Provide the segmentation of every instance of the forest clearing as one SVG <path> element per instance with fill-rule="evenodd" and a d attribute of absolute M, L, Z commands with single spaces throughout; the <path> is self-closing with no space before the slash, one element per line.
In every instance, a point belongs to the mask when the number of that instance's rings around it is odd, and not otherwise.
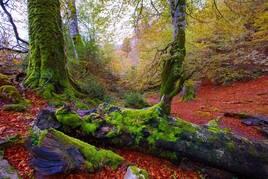
<path fill-rule="evenodd" d="M 151 178 L 163 179 L 173 178 L 268 178 L 268 59 L 267 2 L 262 0 L 258 1 L 211 0 L 199 1 L 173 0 L 137 0 L 133 1 L 119 0 L 114 1 L 64 0 L 0 0 L 0 147 L 0 178 L 49 178 L 91 178 L 102 179 L 122 178 L 126 179 Z"/>

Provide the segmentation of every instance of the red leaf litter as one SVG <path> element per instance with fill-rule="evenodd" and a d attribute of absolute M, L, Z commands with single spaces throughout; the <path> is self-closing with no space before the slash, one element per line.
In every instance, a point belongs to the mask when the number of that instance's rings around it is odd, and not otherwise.
<path fill-rule="evenodd" d="M 210 120 L 218 117 L 222 117 L 224 112 L 231 112 L 255 114 L 268 116 L 268 75 L 266 75 L 254 80 L 247 82 L 236 83 L 231 86 L 225 87 L 221 87 L 210 84 L 203 84 L 197 92 L 197 100 L 186 102 L 181 102 L 180 97 L 176 97 L 172 103 L 172 114 L 190 122 L 198 124 L 205 124 Z M 150 178 L 158 179 L 179 178 L 200 178 L 197 172 L 192 170 L 186 171 L 164 160 L 152 156 L 129 150 L 115 150 L 119 155 L 123 156 L 126 160 L 139 167 L 147 170 Z M 16 134 L 22 137 L 26 135 L 31 123 L 41 109 L 47 106 L 47 102 L 38 97 L 32 92 L 26 92 L 26 98 L 32 101 L 32 104 L 28 111 L 23 113 L 17 112 L 8 112 L 0 110 L 0 138 L 6 138 Z M 30 158 L 29 151 L 21 144 L 15 144 L 5 150 L 4 156 L 17 171 L 22 178 L 32 178 L 34 175 L 34 171 L 29 164 Z M 90 173 L 86 172 L 66 175 L 62 174 L 46 177 L 58 179 L 62 178 L 75 179 L 83 179 L 87 178 L 102 179 L 111 179 L 115 178 L 122 179 L 128 166 L 120 166 L 116 171 L 108 167 L 101 171 L 94 173 Z M 243 125 L 239 119 L 223 117 L 220 123 L 221 126 L 227 128 L 231 128 L 234 133 L 256 140 L 267 139 L 254 127 Z M 158 102 L 158 97 L 155 95 L 149 98 L 149 100 L 152 104 Z M 0 100 L 0 106 L 3 104 Z"/>
<path fill-rule="evenodd" d="M 266 139 L 259 130 L 251 126 L 247 126 L 241 123 L 241 120 L 236 118 L 224 117 L 222 113 L 227 112 L 242 113 L 263 115 L 268 117 L 268 75 L 266 75 L 253 80 L 246 82 L 238 82 L 226 87 L 220 86 L 216 86 L 212 84 L 205 84 L 200 87 L 197 92 L 196 100 L 186 102 L 182 102 L 179 96 L 175 97 L 172 103 L 172 109 L 171 111 L 172 115 L 176 116 L 193 123 L 198 124 L 206 124 L 210 120 L 218 118 L 216 117 L 223 117 L 220 124 L 224 128 L 229 128 L 235 133 L 242 136 L 255 140 L 261 140 Z M 158 95 L 149 98 L 148 100 L 153 104 L 157 103 L 158 99 Z"/>

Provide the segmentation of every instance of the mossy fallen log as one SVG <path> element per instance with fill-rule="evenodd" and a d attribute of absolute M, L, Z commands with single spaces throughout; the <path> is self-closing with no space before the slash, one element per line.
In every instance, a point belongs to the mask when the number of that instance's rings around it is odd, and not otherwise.
<path fill-rule="evenodd" d="M 54 119 L 58 122 L 58 129 L 65 133 L 89 142 L 93 142 L 101 144 L 112 145 L 116 147 L 127 147 L 141 151 L 154 154 L 161 157 L 171 160 L 175 163 L 179 163 L 181 159 L 186 158 L 205 163 L 209 165 L 230 171 L 242 176 L 265 178 L 268 176 L 268 143 L 251 141 L 247 139 L 233 134 L 227 129 L 223 129 L 218 126 L 217 122 L 213 120 L 204 126 L 195 125 L 178 118 L 169 117 L 162 114 L 161 107 L 161 103 L 146 109 L 137 110 L 129 109 L 121 109 L 117 107 L 106 104 L 101 104 L 93 112 L 83 117 L 78 117 L 72 109 L 60 108 L 56 110 Z M 36 122 L 46 120 L 39 116 Z"/>
<path fill-rule="evenodd" d="M 33 158 L 32 163 L 36 172 L 43 175 L 48 175 L 60 173 L 68 173 L 76 171 L 86 170 L 93 171 L 98 170 L 106 166 L 109 166 L 113 168 L 117 168 L 124 160 L 122 157 L 108 150 L 99 149 L 87 143 L 75 138 L 69 136 L 52 128 L 51 129 L 42 131 L 36 139 L 39 141 L 34 142 L 34 136 L 32 139 L 33 146 L 32 147 Z"/>

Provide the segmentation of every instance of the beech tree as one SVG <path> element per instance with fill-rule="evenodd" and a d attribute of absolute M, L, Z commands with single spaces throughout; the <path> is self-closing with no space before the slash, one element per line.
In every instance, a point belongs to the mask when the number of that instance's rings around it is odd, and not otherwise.
<path fill-rule="evenodd" d="M 184 79 L 182 66 L 185 56 L 186 52 L 185 47 L 185 34 L 186 18 L 185 20 L 186 12 L 186 0 L 169 0 L 170 12 L 172 19 L 172 23 L 174 27 L 173 38 L 173 42 L 168 45 L 163 51 L 163 53 L 169 53 L 168 57 L 164 60 L 163 65 L 163 69 L 161 75 L 161 79 L 160 98 L 163 103 L 162 107 L 164 112 L 169 115 L 170 111 L 172 98 L 176 95 L 182 90 L 183 84 L 186 79 Z M 170 48 L 170 50 L 167 49 Z"/>
<path fill-rule="evenodd" d="M 29 26 L 30 48 L 30 54 L 28 67 L 27 74 L 25 81 L 25 86 L 32 88 L 40 88 L 42 92 L 44 97 L 51 98 L 53 93 L 57 93 L 62 92 L 68 86 L 68 82 L 65 68 L 65 64 L 66 58 L 64 52 L 64 43 L 62 31 L 62 22 L 60 12 L 60 4 L 59 0 L 28 0 L 28 12 Z"/>

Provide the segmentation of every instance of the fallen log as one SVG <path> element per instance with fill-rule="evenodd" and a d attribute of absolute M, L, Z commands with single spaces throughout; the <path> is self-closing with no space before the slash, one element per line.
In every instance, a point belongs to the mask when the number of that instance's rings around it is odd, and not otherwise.
<path fill-rule="evenodd" d="M 234 134 L 227 129 L 223 129 L 218 126 L 217 122 L 213 120 L 204 126 L 199 126 L 185 121 L 181 119 L 165 116 L 163 115 L 159 104 L 149 108 L 139 110 L 127 109 L 123 109 L 107 104 L 101 104 L 93 112 L 86 115 L 82 118 L 77 113 L 70 109 L 60 108 L 54 111 L 54 120 L 60 125 L 55 125 L 57 129 L 76 138 L 89 142 L 94 142 L 100 144 L 112 145 L 116 147 L 127 147 L 159 156 L 167 159 L 175 163 L 179 163 L 182 159 L 187 158 L 191 160 L 197 161 L 235 173 L 239 175 L 249 177 L 268 178 L 268 147 L 267 143 L 259 141 L 259 142 L 252 141 Z M 46 119 L 39 115 L 37 119 L 37 124 Z"/>

